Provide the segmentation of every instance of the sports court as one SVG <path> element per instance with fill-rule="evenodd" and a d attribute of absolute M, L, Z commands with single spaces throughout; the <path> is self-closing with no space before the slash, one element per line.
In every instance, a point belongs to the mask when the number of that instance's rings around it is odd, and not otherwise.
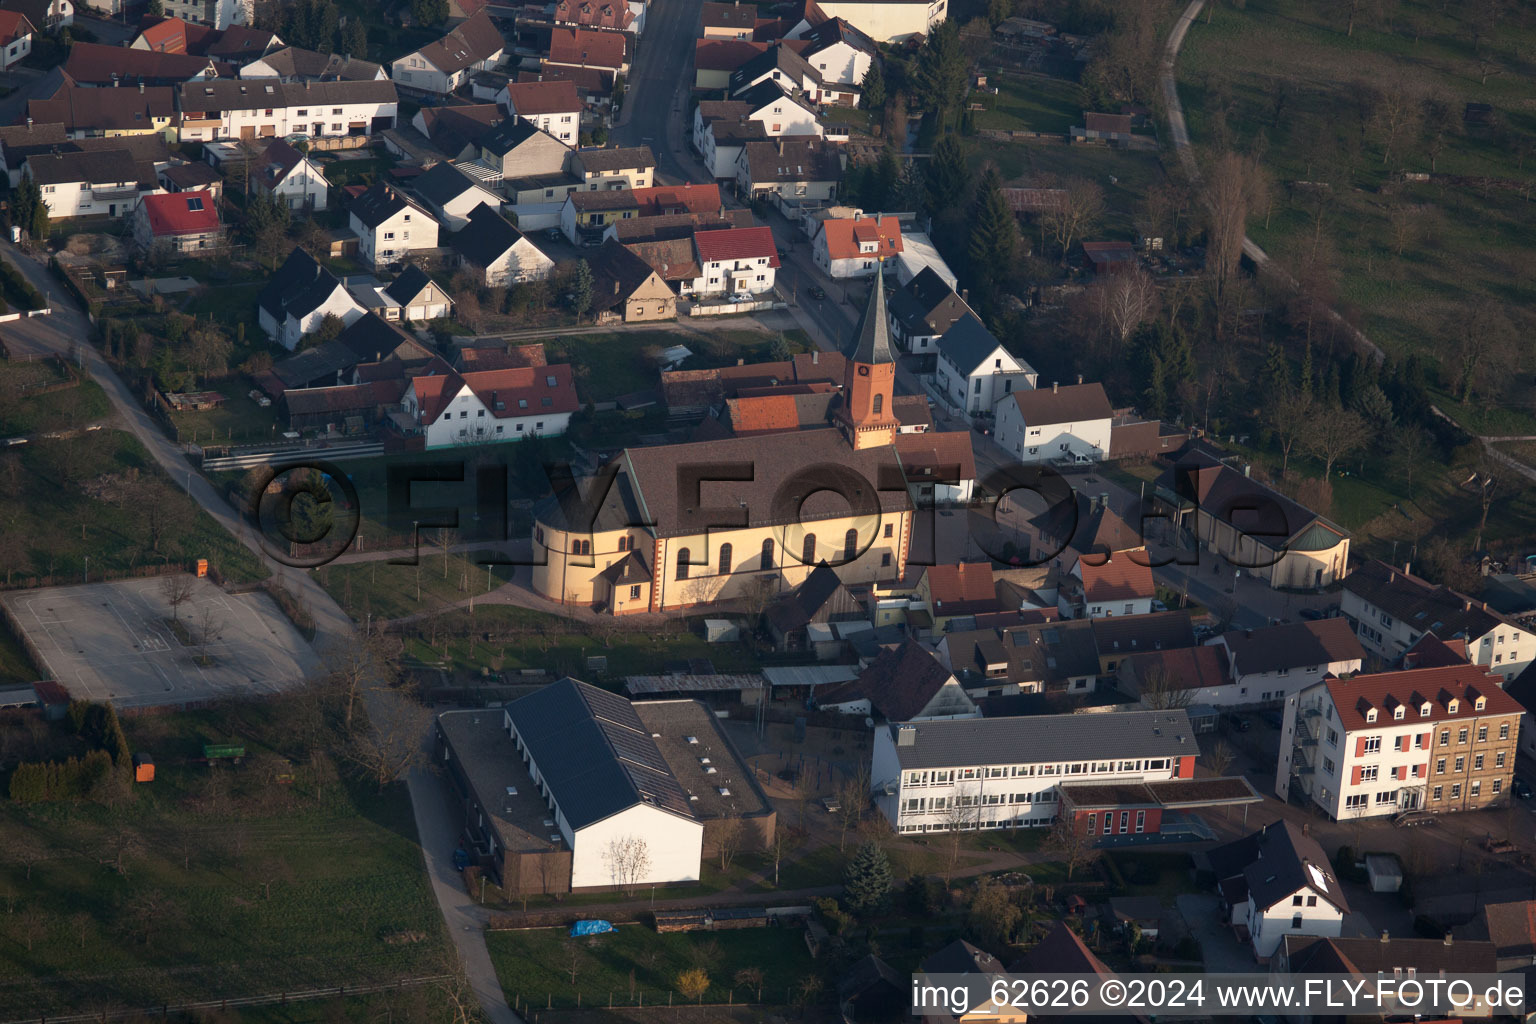
<path fill-rule="evenodd" d="M 207 579 L 192 579 L 191 595 L 178 608 L 178 618 L 194 643 L 186 646 L 171 625 L 172 612 L 162 579 L 153 578 L 5 593 L 0 598 L 44 662 L 39 668 L 65 686 L 74 698 L 109 701 L 119 707 L 159 705 L 277 692 L 317 673 L 319 662 L 311 647 L 267 595 L 262 593 L 228 594 Z"/>

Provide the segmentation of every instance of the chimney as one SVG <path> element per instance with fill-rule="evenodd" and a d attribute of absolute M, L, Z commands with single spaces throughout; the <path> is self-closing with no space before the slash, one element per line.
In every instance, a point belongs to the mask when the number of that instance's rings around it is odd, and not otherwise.
<path fill-rule="evenodd" d="M 777 149 L 778 155 L 782 156 L 784 153 L 784 140 L 781 135 L 777 140 Z"/>
<path fill-rule="evenodd" d="M 139 83 L 139 91 L 141 95 L 143 94 L 145 89 L 143 81 L 142 82 L 142 78 Z"/>
<path fill-rule="evenodd" d="M 1453 937 L 1452 932 L 1446 931 L 1443 941 L 1444 946 L 1449 947 L 1453 945 Z"/>
<path fill-rule="evenodd" d="M 1052 386 L 1052 390 L 1053 394 L 1058 393 L 1059 391 L 1059 382 L 1053 381 Z"/>
<path fill-rule="evenodd" d="M 1389 583 L 1395 583 L 1395 578 L 1396 574 L 1395 569 L 1389 573 Z"/>
<path fill-rule="evenodd" d="M 898 725 L 897 745 L 901 747 L 910 747 L 915 746 L 915 738 L 916 728 L 912 725 Z"/>
<path fill-rule="evenodd" d="M 962 288 L 961 293 L 962 301 L 968 303 L 968 288 Z"/>
<path fill-rule="evenodd" d="M 620 290 L 620 282 L 615 278 L 613 290 L 615 295 L 619 294 Z"/>
<path fill-rule="evenodd" d="M 813 365 L 819 364 L 819 349 L 812 351 L 812 359 Z"/>
<path fill-rule="evenodd" d="M 1466 599 L 1463 601 L 1464 607 L 1464 611 L 1471 611 L 1472 603 L 1470 599 Z"/>
<path fill-rule="evenodd" d="M 26 120 L 26 126 L 29 133 L 32 129 L 33 123 L 33 118 L 29 116 Z"/>
<path fill-rule="evenodd" d="M 1251 477 L 1251 464 L 1245 463 L 1243 469 L 1243 474 L 1245 478 Z"/>
<path fill-rule="evenodd" d="M 1389 931 L 1385 930 L 1382 930 L 1380 936 L 1380 942 L 1384 944 L 1388 943 L 1390 939 Z"/>
<path fill-rule="evenodd" d="M 1080 373 L 1076 375 L 1076 382 L 1078 385 L 1082 385 L 1084 381 L 1083 374 Z"/>

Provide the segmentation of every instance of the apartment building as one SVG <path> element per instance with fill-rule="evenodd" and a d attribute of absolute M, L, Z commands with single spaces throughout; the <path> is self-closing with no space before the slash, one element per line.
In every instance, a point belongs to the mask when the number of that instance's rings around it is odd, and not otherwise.
<path fill-rule="evenodd" d="M 871 776 L 875 804 L 899 833 L 1050 826 L 1057 815 L 1064 787 L 1079 783 L 1151 783 L 1193 778 L 1197 747 L 1187 712 L 1174 710 L 1031 716 L 896 723 L 876 729 Z M 1128 811 L 1118 834 L 1147 834 L 1150 823 L 1145 809 L 1134 816 Z"/>
<path fill-rule="evenodd" d="M 1465 641 L 1468 660 L 1497 674 L 1507 683 L 1536 659 L 1536 628 L 1526 626 L 1475 599 L 1443 586 L 1438 586 L 1385 563 L 1375 560 L 1356 569 L 1345 581 L 1340 606 L 1367 651 L 1395 665 L 1406 650 L 1430 632 L 1443 641 L 1459 637 Z"/>
<path fill-rule="evenodd" d="M 1482 809 L 1504 800 L 1511 783 L 1523 707 L 1500 687 L 1499 677 L 1476 665 L 1452 665 L 1325 680 L 1286 699 L 1275 787 L 1276 795 L 1288 800 L 1294 788 L 1336 820 L 1421 810 L 1435 813 Z"/>
<path fill-rule="evenodd" d="M 387 81 L 284 82 L 265 79 L 188 82 L 177 87 L 177 104 L 181 114 L 181 140 L 194 142 L 227 139 L 285 138 L 293 134 L 313 137 L 368 136 L 393 127 L 398 113 L 398 98 L 394 83 Z"/>

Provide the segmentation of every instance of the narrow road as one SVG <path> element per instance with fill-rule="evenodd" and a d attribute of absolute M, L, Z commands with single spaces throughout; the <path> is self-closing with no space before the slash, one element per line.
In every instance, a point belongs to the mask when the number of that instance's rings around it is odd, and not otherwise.
<path fill-rule="evenodd" d="M 308 606 L 316 624 L 315 649 L 350 646 L 356 642 L 354 623 L 308 572 L 293 569 L 271 559 L 246 524 L 208 481 L 190 469 L 180 446 L 168 439 L 93 345 L 81 343 L 90 336 L 91 326 L 83 311 L 42 265 L 7 242 L 0 242 L 0 250 L 36 288 L 49 293 L 53 315 L 20 320 L 9 328 L 7 337 L 21 340 L 29 350 L 50 352 L 68 357 L 78 348 L 85 368 L 104 390 L 123 425 L 143 444 L 157 462 L 217 522 L 259 556 L 292 593 Z M 448 931 L 456 947 L 469 980 L 491 1024 L 522 1024 L 522 1019 L 507 1006 L 487 950 L 482 929 L 466 925 L 461 906 L 463 894 L 451 863 L 450 837 L 456 837 L 458 829 L 451 821 L 451 805 L 444 802 L 437 780 L 418 769 L 406 777 L 426 867 Z"/>
<path fill-rule="evenodd" d="M 658 0 L 651 4 L 646 17 L 645 30 L 638 43 L 620 119 L 611 136 L 621 146 L 649 145 L 657 160 L 658 177 L 665 176 L 672 184 L 706 180 L 678 158 L 679 144 L 682 139 L 693 64 L 693 46 L 700 24 L 702 0 Z"/>

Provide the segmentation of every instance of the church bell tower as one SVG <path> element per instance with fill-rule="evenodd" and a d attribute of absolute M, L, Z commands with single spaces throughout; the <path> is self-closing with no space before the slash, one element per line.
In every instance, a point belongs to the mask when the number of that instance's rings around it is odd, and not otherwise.
<path fill-rule="evenodd" d="M 892 406 L 895 368 L 891 349 L 886 306 L 882 261 L 877 267 L 874 285 L 856 331 L 852 350 L 847 356 L 842 397 L 835 418 L 853 448 L 857 450 L 892 444 L 899 425 Z"/>

